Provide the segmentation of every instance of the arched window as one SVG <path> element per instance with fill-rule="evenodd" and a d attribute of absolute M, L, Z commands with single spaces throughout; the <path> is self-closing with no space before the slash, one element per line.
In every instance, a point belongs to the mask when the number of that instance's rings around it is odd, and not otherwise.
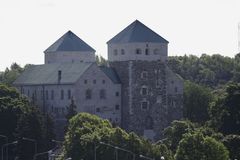
<path fill-rule="evenodd" d="M 85 93 L 85 98 L 87 99 L 91 99 L 92 97 L 92 91 L 89 89 L 87 89 Z"/>
<path fill-rule="evenodd" d="M 147 116 L 145 120 L 145 128 L 148 129 L 153 129 L 153 125 L 155 125 L 153 123 L 153 119 L 149 116 Z"/>
<path fill-rule="evenodd" d="M 100 95 L 100 99 L 106 99 L 106 90 L 105 89 L 101 89 L 99 95 L 100 93 L 99 97 Z"/>

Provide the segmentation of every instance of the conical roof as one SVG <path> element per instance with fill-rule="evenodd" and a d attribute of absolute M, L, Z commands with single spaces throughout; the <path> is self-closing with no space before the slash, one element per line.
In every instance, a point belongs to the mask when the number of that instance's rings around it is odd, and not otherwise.
<path fill-rule="evenodd" d="M 150 42 L 163 43 L 167 43 L 169 42 L 156 33 L 139 21 L 137 20 L 136 20 L 128 26 L 114 37 L 106 43 L 111 44 L 125 43 L 138 42 Z"/>
<path fill-rule="evenodd" d="M 48 48 L 44 51 L 45 53 L 48 52 L 67 51 L 88 51 L 95 52 L 95 50 L 85 42 L 76 35 L 71 31 L 69 31 L 66 33 L 54 43 Z"/>

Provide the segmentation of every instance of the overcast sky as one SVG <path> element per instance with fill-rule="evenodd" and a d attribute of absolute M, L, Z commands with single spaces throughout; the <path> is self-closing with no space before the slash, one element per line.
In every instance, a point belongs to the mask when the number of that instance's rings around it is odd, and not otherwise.
<path fill-rule="evenodd" d="M 0 70 L 3 70 L 14 62 L 24 65 L 28 63 L 35 64 L 42 64 L 44 60 L 44 56 L 43 51 L 48 47 L 67 31 L 71 30 L 96 50 L 98 54 L 107 57 L 107 47 L 106 42 L 135 20 L 139 20 L 156 32 L 169 41 L 169 55 L 181 55 L 188 54 L 201 55 L 202 53 L 213 54 L 219 53 L 225 56 L 229 56 L 233 57 L 238 51 L 238 31 L 237 27 L 240 20 L 240 0 L 117 0 L 21 0 L 0 0 Z"/>

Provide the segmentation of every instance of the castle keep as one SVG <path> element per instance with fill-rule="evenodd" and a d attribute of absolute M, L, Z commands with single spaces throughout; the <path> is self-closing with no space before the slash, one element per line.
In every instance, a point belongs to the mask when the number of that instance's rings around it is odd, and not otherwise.
<path fill-rule="evenodd" d="M 169 125 L 171 121 L 182 118 L 183 92 L 183 80 L 169 69 L 167 65 L 168 51 L 168 41 L 137 20 L 107 42 L 108 48 L 108 66 L 98 66 L 95 61 L 95 50 L 70 31 L 65 34 L 53 44 L 45 51 L 45 64 L 41 65 L 34 65 L 30 67 L 21 75 L 17 79 L 14 83 L 21 93 L 25 95 L 36 105 L 53 116 L 57 124 L 61 125 L 65 120 L 66 108 L 73 100 L 76 106 L 78 112 L 86 112 L 97 115 L 103 118 L 108 119 L 113 123 L 129 131 L 133 131 L 150 139 L 156 140 L 162 137 L 162 132 L 165 127 Z"/>

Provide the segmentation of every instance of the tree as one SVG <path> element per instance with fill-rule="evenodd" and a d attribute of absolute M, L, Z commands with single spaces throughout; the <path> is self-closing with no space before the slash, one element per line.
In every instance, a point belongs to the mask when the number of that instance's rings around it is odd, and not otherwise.
<path fill-rule="evenodd" d="M 227 135 L 222 141 L 223 143 L 228 149 L 230 153 L 230 159 L 239 159 L 240 157 L 240 135 Z"/>
<path fill-rule="evenodd" d="M 218 129 L 221 132 L 225 134 L 240 134 L 240 88 L 240 84 L 233 83 L 228 85 L 227 85 L 223 91 L 223 93 L 219 94 L 219 95 L 215 102 L 211 104 L 210 110 L 211 122 L 210 122 L 213 127 Z"/>
<path fill-rule="evenodd" d="M 20 160 L 29 160 L 33 158 L 34 150 L 33 144 L 23 140 L 22 137 L 32 138 L 37 140 L 38 144 L 38 151 L 45 151 L 52 147 L 50 139 L 54 138 L 53 134 L 53 130 L 47 130 L 45 126 L 51 126 L 51 119 L 46 120 L 44 115 L 35 106 L 31 106 L 27 99 L 19 94 L 14 88 L 5 86 L 1 84 L 0 87 L 0 133 L 8 136 L 10 142 L 18 140 L 17 149 L 17 153 L 14 152 L 14 150 L 9 150 L 9 151 L 13 157 L 16 154 Z"/>
<path fill-rule="evenodd" d="M 193 133 L 193 130 L 194 132 L 196 126 L 192 123 L 189 121 L 178 121 L 176 120 L 172 122 L 170 126 L 164 129 L 164 136 L 166 137 L 164 141 L 165 145 L 166 143 L 167 145 L 175 154 L 178 145 L 181 140 L 182 139 L 184 134 L 189 133 Z"/>
<path fill-rule="evenodd" d="M 154 157 L 158 160 L 160 160 L 160 157 L 163 156 L 168 160 L 172 160 L 173 158 L 171 153 L 164 144 L 158 145 L 151 144 L 150 141 L 144 139 L 139 137 L 133 133 L 128 134 L 123 130 L 118 127 L 114 128 L 108 120 L 104 120 L 100 118 L 95 115 L 91 115 L 86 113 L 80 113 L 70 119 L 67 133 L 66 134 L 64 144 L 64 157 L 71 157 L 77 160 L 83 159 L 87 160 L 94 159 L 94 146 L 97 146 L 97 159 L 102 160 L 106 160 L 115 159 L 116 148 L 106 146 L 99 142 L 102 142 L 126 149 L 136 154 L 136 160 L 139 159 L 139 155 L 142 154 L 150 157 Z M 118 150 L 118 158 L 128 160 L 133 159 L 133 154 L 120 150 Z"/>
<path fill-rule="evenodd" d="M 209 119 L 208 110 L 210 105 L 210 101 L 211 103 L 213 99 L 213 96 L 210 90 L 210 89 L 207 88 L 191 82 L 190 81 L 186 81 L 184 84 L 184 106 L 183 110 L 184 118 L 188 119 L 193 122 L 202 123 L 202 124 L 208 120 Z"/>
<path fill-rule="evenodd" d="M 229 159 L 229 155 L 228 151 L 224 145 L 220 142 L 210 137 L 205 137 L 199 132 L 197 132 L 193 134 L 186 134 L 182 140 L 180 141 L 175 157 L 176 160 L 197 160 L 195 159 L 202 160 L 227 160 Z"/>

